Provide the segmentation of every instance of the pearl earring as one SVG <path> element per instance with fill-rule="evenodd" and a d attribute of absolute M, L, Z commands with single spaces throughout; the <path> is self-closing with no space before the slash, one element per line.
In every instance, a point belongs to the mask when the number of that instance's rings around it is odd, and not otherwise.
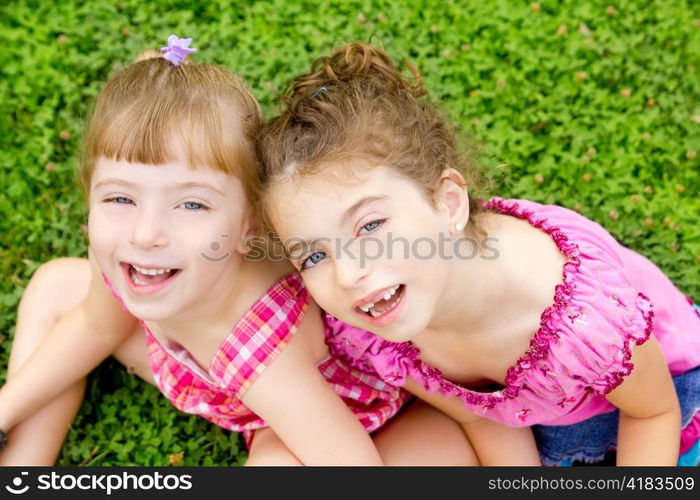
<path fill-rule="evenodd" d="M 459 232 L 459 231 L 463 230 L 464 226 L 460 223 L 456 223 L 454 227 L 455 228 L 455 232 Z"/>

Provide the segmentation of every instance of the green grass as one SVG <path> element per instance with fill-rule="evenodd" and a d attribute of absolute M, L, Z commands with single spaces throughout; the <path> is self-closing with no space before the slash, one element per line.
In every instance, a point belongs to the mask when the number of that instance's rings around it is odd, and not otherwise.
<path fill-rule="evenodd" d="M 197 8 L 187 1 L 49 2 L 5 1 L 0 12 L 0 219 L 0 338 L 3 348 L 0 365 L 6 366 L 19 298 L 34 270 L 44 261 L 58 256 L 85 256 L 86 244 L 79 227 L 84 223 L 82 200 L 74 179 L 82 129 L 89 104 L 107 77 L 145 48 L 163 45 L 169 34 L 194 37 L 195 60 L 222 64 L 238 72 L 250 83 L 269 117 L 278 91 L 293 75 L 306 70 L 311 60 L 346 42 L 365 39 L 381 45 L 395 58 L 406 58 L 420 69 L 431 94 L 466 132 L 471 132 L 486 145 L 490 165 L 506 163 L 498 172 L 498 194 L 567 206 L 601 223 L 620 241 L 650 258 L 686 293 L 700 300 L 700 162 L 696 153 L 700 148 L 700 4 L 690 0 L 620 1 L 543 0 L 536 9 L 530 2 L 450 0 L 430 1 L 312 1 L 204 2 Z M 228 465 L 242 462 L 246 456 L 240 438 L 198 418 L 179 414 L 155 389 L 134 379 L 113 362 L 108 362 L 91 377 L 86 401 L 63 449 L 59 464 L 111 465 L 115 464 L 166 465 L 171 454 L 183 452 L 186 465 Z"/>

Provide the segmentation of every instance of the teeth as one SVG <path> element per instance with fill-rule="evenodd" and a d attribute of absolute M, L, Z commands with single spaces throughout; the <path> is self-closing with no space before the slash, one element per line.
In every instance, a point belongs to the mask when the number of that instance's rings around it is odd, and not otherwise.
<path fill-rule="evenodd" d="M 367 312 L 372 308 L 374 307 L 374 303 L 369 303 L 359 307 L 362 311 Z"/>
<path fill-rule="evenodd" d="M 141 280 L 138 276 L 135 270 L 136 269 L 132 269 L 130 273 L 131 277 L 135 284 L 140 286 L 147 285 L 147 283 Z"/>
<path fill-rule="evenodd" d="M 399 302 L 398 298 L 397 300 L 389 304 L 383 311 L 379 312 L 374 309 L 374 304 L 372 303 L 364 305 L 359 307 L 363 312 L 368 313 L 374 318 L 376 318 L 393 309 L 395 305 Z M 399 284 L 391 289 L 384 295 L 383 299 L 388 300 L 394 295 L 400 286 Z"/>
<path fill-rule="evenodd" d="M 132 264 L 132 267 L 139 272 L 145 275 L 149 275 L 153 276 L 170 272 L 172 270 L 170 269 L 151 269 L 141 268 L 137 266 Z"/>
<path fill-rule="evenodd" d="M 396 300 L 388 305 L 388 307 L 384 310 L 380 312 L 377 311 L 373 308 L 370 309 L 369 312 L 372 316 L 374 318 L 378 317 L 389 311 L 393 309 L 394 307 L 398 302 L 398 300 Z"/>
<path fill-rule="evenodd" d="M 382 298 L 385 300 L 389 300 L 396 292 L 400 285 L 397 285 L 392 288 L 388 290 Z M 359 307 L 363 312 L 369 312 L 370 309 L 374 307 L 374 303 L 368 303 L 364 305 Z"/>
<path fill-rule="evenodd" d="M 149 269 L 141 268 L 137 266 L 131 265 L 130 274 L 133 281 L 136 285 L 141 286 L 150 284 L 146 282 L 139 278 L 139 273 L 141 274 L 153 276 L 162 274 L 167 273 L 171 271 L 171 269 Z"/>

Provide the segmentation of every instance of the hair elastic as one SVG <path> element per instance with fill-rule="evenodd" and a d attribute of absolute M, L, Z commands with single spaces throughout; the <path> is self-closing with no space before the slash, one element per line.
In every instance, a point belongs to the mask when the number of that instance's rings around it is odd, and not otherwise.
<path fill-rule="evenodd" d="M 324 93 L 328 91 L 328 89 L 325 85 L 320 87 L 319 88 L 319 89 L 312 94 L 311 97 L 311 98 L 315 98 L 322 92 Z"/>
<path fill-rule="evenodd" d="M 174 34 L 168 37 L 168 45 L 159 50 L 164 54 L 163 58 L 169 61 L 175 66 L 179 66 L 185 59 L 187 55 L 197 52 L 197 49 L 188 47 L 192 41 L 192 38 L 180 38 Z"/>

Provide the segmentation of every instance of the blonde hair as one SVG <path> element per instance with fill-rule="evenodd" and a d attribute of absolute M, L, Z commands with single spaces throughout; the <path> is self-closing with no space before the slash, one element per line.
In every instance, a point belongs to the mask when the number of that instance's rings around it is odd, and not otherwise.
<path fill-rule="evenodd" d="M 222 67 L 203 63 L 185 63 L 177 67 L 161 57 L 159 52 L 149 49 L 137 57 L 136 61 L 110 78 L 97 98 L 92 115 L 85 132 L 83 156 L 79 171 L 79 180 L 89 198 L 90 184 L 96 162 L 100 157 L 156 165 L 175 160 L 174 139 L 180 139 L 190 169 L 205 166 L 236 176 L 240 179 L 250 203 L 256 204 L 260 191 L 257 162 L 254 140 L 263 119 L 259 104 L 241 78 Z"/>
<path fill-rule="evenodd" d="M 308 175 L 327 169 L 331 163 L 347 165 L 347 160 L 366 159 L 374 165 L 385 165 L 412 180 L 432 204 L 438 183 L 445 169 L 454 168 L 462 173 L 470 190 L 483 191 L 490 186 L 490 180 L 485 177 L 475 159 L 476 148 L 467 149 L 460 145 L 454 128 L 428 100 L 416 69 L 412 78 L 403 75 L 384 51 L 365 43 L 352 43 L 335 51 L 328 57 L 319 58 L 313 63 L 311 71 L 298 77 L 290 83 L 284 94 L 284 108 L 280 115 L 264 124 L 258 144 L 262 165 L 263 208 L 266 188 L 276 180 L 292 175 Z M 478 218 L 482 212 L 481 203 L 475 196 L 470 196 L 470 217 L 466 229 L 478 236 L 486 235 Z"/>

